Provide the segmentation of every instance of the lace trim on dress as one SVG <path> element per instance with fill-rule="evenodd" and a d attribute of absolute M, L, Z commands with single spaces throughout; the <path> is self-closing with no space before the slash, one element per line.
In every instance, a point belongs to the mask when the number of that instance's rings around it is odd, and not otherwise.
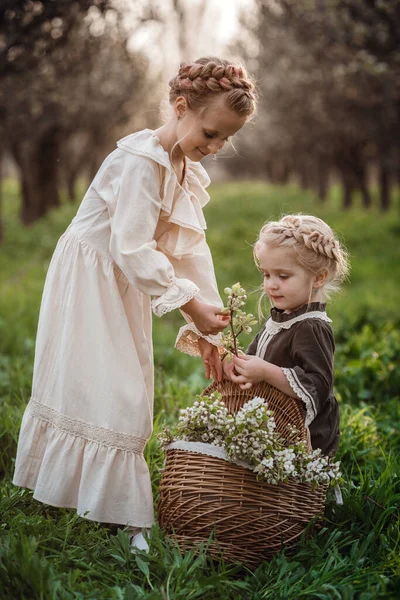
<path fill-rule="evenodd" d="M 265 329 L 261 334 L 257 344 L 256 353 L 254 354 L 258 357 L 263 359 L 265 355 L 266 349 L 273 336 L 273 334 L 271 334 Z"/>
<path fill-rule="evenodd" d="M 151 305 L 154 314 L 159 317 L 188 303 L 193 297 L 197 295 L 200 290 L 194 283 L 189 280 L 183 279 L 178 279 L 174 277 L 171 282 L 165 293 L 161 296 L 152 300 Z M 184 285 L 185 287 L 184 291 L 180 288 Z"/>
<path fill-rule="evenodd" d="M 306 407 L 306 411 L 305 426 L 308 426 L 314 419 L 316 415 L 316 411 L 313 399 L 311 395 L 307 391 L 301 384 L 294 369 L 288 368 L 281 368 L 289 384 L 292 389 L 296 394 L 304 403 Z"/>
<path fill-rule="evenodd" d="M 28 409 L 32 416 L 66 433 L 101 445 L 142 455 L 147 441 L 146 439 L 123 433 L 116 432 L 102 427 L 96 426 L 74 418 L 65 415 L 31 398 Z"/>
<path fill-rule="evenodd" d="M 285 322 L 289 321 L 298 316 L 304 314 L 308 314 L 314 312 L 320 312 L 325 313 L 326 309 L 326 303 L 322 302 L 312 302 L 308 304 L 305 304 L 294 310 L 289 313 L 281 310 L 274 307 L 271 308 L 271 317 L 273 321 L 278 322 Z"/>
<path fill-rule="evenodd" d="M 327 316 L 326 312 L 318 311 L 313 311 L 301 314 L 287 321 L 282 322 L 278 322 L 274 321 L 270 318 L 266 322 L 265 328 L 273 335 L 277 333 L 283 329 L 289 329 L 293 325 L 298 322 L 308 319 L 319 319 L 330 323 L 333 321 Z"/>
<path fill-rule="evenodd" d="M 201 356 L 198 346 L 198 339 L 202 338 L 214 345 L 222 350 L 221 335 L 210 335 L 208 336 L 201 333 L 197 328 L 194 323 L 189 323 L 179 329 L 175 344 L 175 348 L 182 352 L 195 357 Z"/>
<path fill-rule="evenodd" d="M 263 358 L 267 348 L 273 336 L 280 332 L 282 330 L 291 328 L 294 324 L 307 319 L 319 319 L 328 322 L 332 322 L 325 312 L 319 311 L 310 311 L 310 312 L 301 314 L 288 321 L 280 322 L 273 321 L 270 317 L 266 323 L 264 329 L 261 334 L 257 345 L 256 356 Z"/>
<path fill-rule="evenodd" d="M 208 443 L 198 442 L 192 442 L 179 440 L 171 443 L 165 448 L 165 451 L 174 450 L 181 450 L 215 457 L 248 469 L 253 471 L 253 467 L 244 461 L 238 460 L 233 461 L 228 459 L 224 448 L 218 447 Z"/>

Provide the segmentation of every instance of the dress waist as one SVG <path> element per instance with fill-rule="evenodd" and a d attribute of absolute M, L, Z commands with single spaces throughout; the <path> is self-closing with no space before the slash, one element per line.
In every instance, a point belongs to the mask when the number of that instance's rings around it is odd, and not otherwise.
<path fill-rule="evenodd" d="M 77 249 L 80 248 L 86 253 L 90 254 L 94 257 L 112 265 L 116 275 L 126 278 L 123 272 L 110 254 L 106 245 L 100 243 L 96 244 L 96 240 L 83 237 L 81 233 L 77 231 L 72 222 L 59 239 L 58 246 L 71 246 Z"/>

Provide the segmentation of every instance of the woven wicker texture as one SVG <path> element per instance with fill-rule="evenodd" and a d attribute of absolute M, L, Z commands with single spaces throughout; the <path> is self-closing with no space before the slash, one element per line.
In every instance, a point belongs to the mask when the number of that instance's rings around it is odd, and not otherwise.
<path fill-rule="evenodd" d="M 269 408 L 274 412 L 274 416 L 277 431 L 286 439 L 288 431 L 287 425 L 295 426 L 298 430 L 300 439 L 308 442 L 308 433 L 305 427 L 305 411 L 304 404 L 299 400 L 292 398 L 270 385 L 264 382 L 256 384 L 248 390 L 241 390 L 237 384 L 229 381 L 224 381 L 220 383 L 214 382 L 203 391 L 202 395 L 209 395 L 213 392 L 218 392 L 222 395 L 222 399 L 228 410 L 232 414 L 237 413 L 244 404 L 253 398 L 258 397 L 264 398 L 267 402 Z"/>
<path fill-rule="evenodd" d="M 176 540 L 181 549 L 195 549 L 213 534 L 213 540 L 208 547 L 209 555 L 218 559 L 222 557 L 228 562 L 240 562 L 255 569 L 263 560 L 267 560 L 283 547 L 293 548 L 309 522 L 314 518 L 323 513 L 325 504 L 326 486 L 320 485 L 313 491 L 310 484 L 292 483 L 273 485 L 257 480 L 253 472 L 218 458 L 183 450 L 166 451 L 166 459 L 160 485 L 158 508 L 159 522 L 169 536 Z M 301 432 L 301 437 L 307 440 L 304 425 L 304 411 L 302 405 L 264 382 L 249 390 L 242 390 L 231 382 L 210 385 L 202 394 L 208 394 L 215 390 L 220 391 L 230 412 L 235 412 L 247 401 L 256 396 L 267 398 L 270 408 L 274 410 L 278 430 L 284 435 L 287 422 L 295 425 Z"/>

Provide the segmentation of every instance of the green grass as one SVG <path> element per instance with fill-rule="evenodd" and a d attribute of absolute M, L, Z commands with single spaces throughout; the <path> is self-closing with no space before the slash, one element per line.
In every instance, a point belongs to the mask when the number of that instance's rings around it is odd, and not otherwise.
<path fill-rule="evenodd" d="M 400 593 L 399 466 L 400 432 L 400 402 L 398 288 L 400 258 L 398 196 L 391 212 L 383 215 L 374 209 L 367 213 L 357 206 L 346 213 L 340 211 L 338 190 L 333 189 L 325 206 L 295 187 L 279 188 L 251 182 L 215 185 L 211 189 L 212 200 L 206 208 L 207 236 L 213 253 L 220 289 L 238 280 L 251 291 L 248 310 L 256 310 L 260 277 L 252 262 L 252 245 L 263 222 L 284 212 L 311 212 L 325 219 L 342 237 L 352 257 L 351 280 L 329 306 L 337 338 L 336 391 L 341 403 L 342 439 L 339 453 L 346 482 L 343 488 L 344 506 L 337 506 L 329 496 L 323 527 L 314 537 L 306 535 L 291 557 L 283 551 L 253 573 L 240 566 L 209 562 L 205 552 L 181 554 L 157 527 L 152 536 L 150 554 L 130 555 L 126 535 L 111 536 L 105 528 L 76 516 L 73 510 L 51 508 L 32 500 L 31 493 L 10 484 L 20 420 L 30 393 L 36 327 L 44 277 L 56 242 L 77 209 L 67 204 L 27 230 L 18 223 L 19 198 L 16 183 L 9 181 L 5 190 L 5 240 L 0 249 L 0 474 L 0 599 L 163 599 L 176 600 L 199 599 L 352 599 L 398 598 Z M 200 361 L 178 353 L 172 346 L 182 320 L 178 312 L 154 321 L 156 375 L 155 386 L 155 433 L 164 421 L 174 422 L 180 409 L 207 385 Z M 163 457 L 153 436 L 146 450 L 156 498 Z"/>

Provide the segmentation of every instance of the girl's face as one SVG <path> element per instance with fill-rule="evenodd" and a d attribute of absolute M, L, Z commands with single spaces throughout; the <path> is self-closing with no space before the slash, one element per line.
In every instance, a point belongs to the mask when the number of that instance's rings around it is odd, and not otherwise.
<path fill-rule="evenodd" d="M 239 131 L 246 121 L 247 117 L 243 116 L 239 116 L 236 112 L 228 108 L 222 95 L 218 95 L 209 101 L 205 108 L 195 112 L 189 109 L 184 98 L 180 97 L 176 100 L 175 107 L 176 114 L 179 118 L 176 130 L 178 145 L 183 155 L 194 161 L 200 161 L 206 156 L 210 154 L 215 154 L 224 147 L 229 138 Z"/>
<path fill-rule="evenodd" d="M 274 306 L 279 309 L 290 312 L 308 303 L 311 297 L 311 294 L 314 287 L 320 287 L 319 278 L 305 269 L 296 262 L 296 257 L 294 251 L 289 248 L 281 247 L 259 242 L 256 249 L 260 267 L 264 275 L 264 290 L 267 295 Z M 314 294 L 312 300 L 317 300 Z"/>

